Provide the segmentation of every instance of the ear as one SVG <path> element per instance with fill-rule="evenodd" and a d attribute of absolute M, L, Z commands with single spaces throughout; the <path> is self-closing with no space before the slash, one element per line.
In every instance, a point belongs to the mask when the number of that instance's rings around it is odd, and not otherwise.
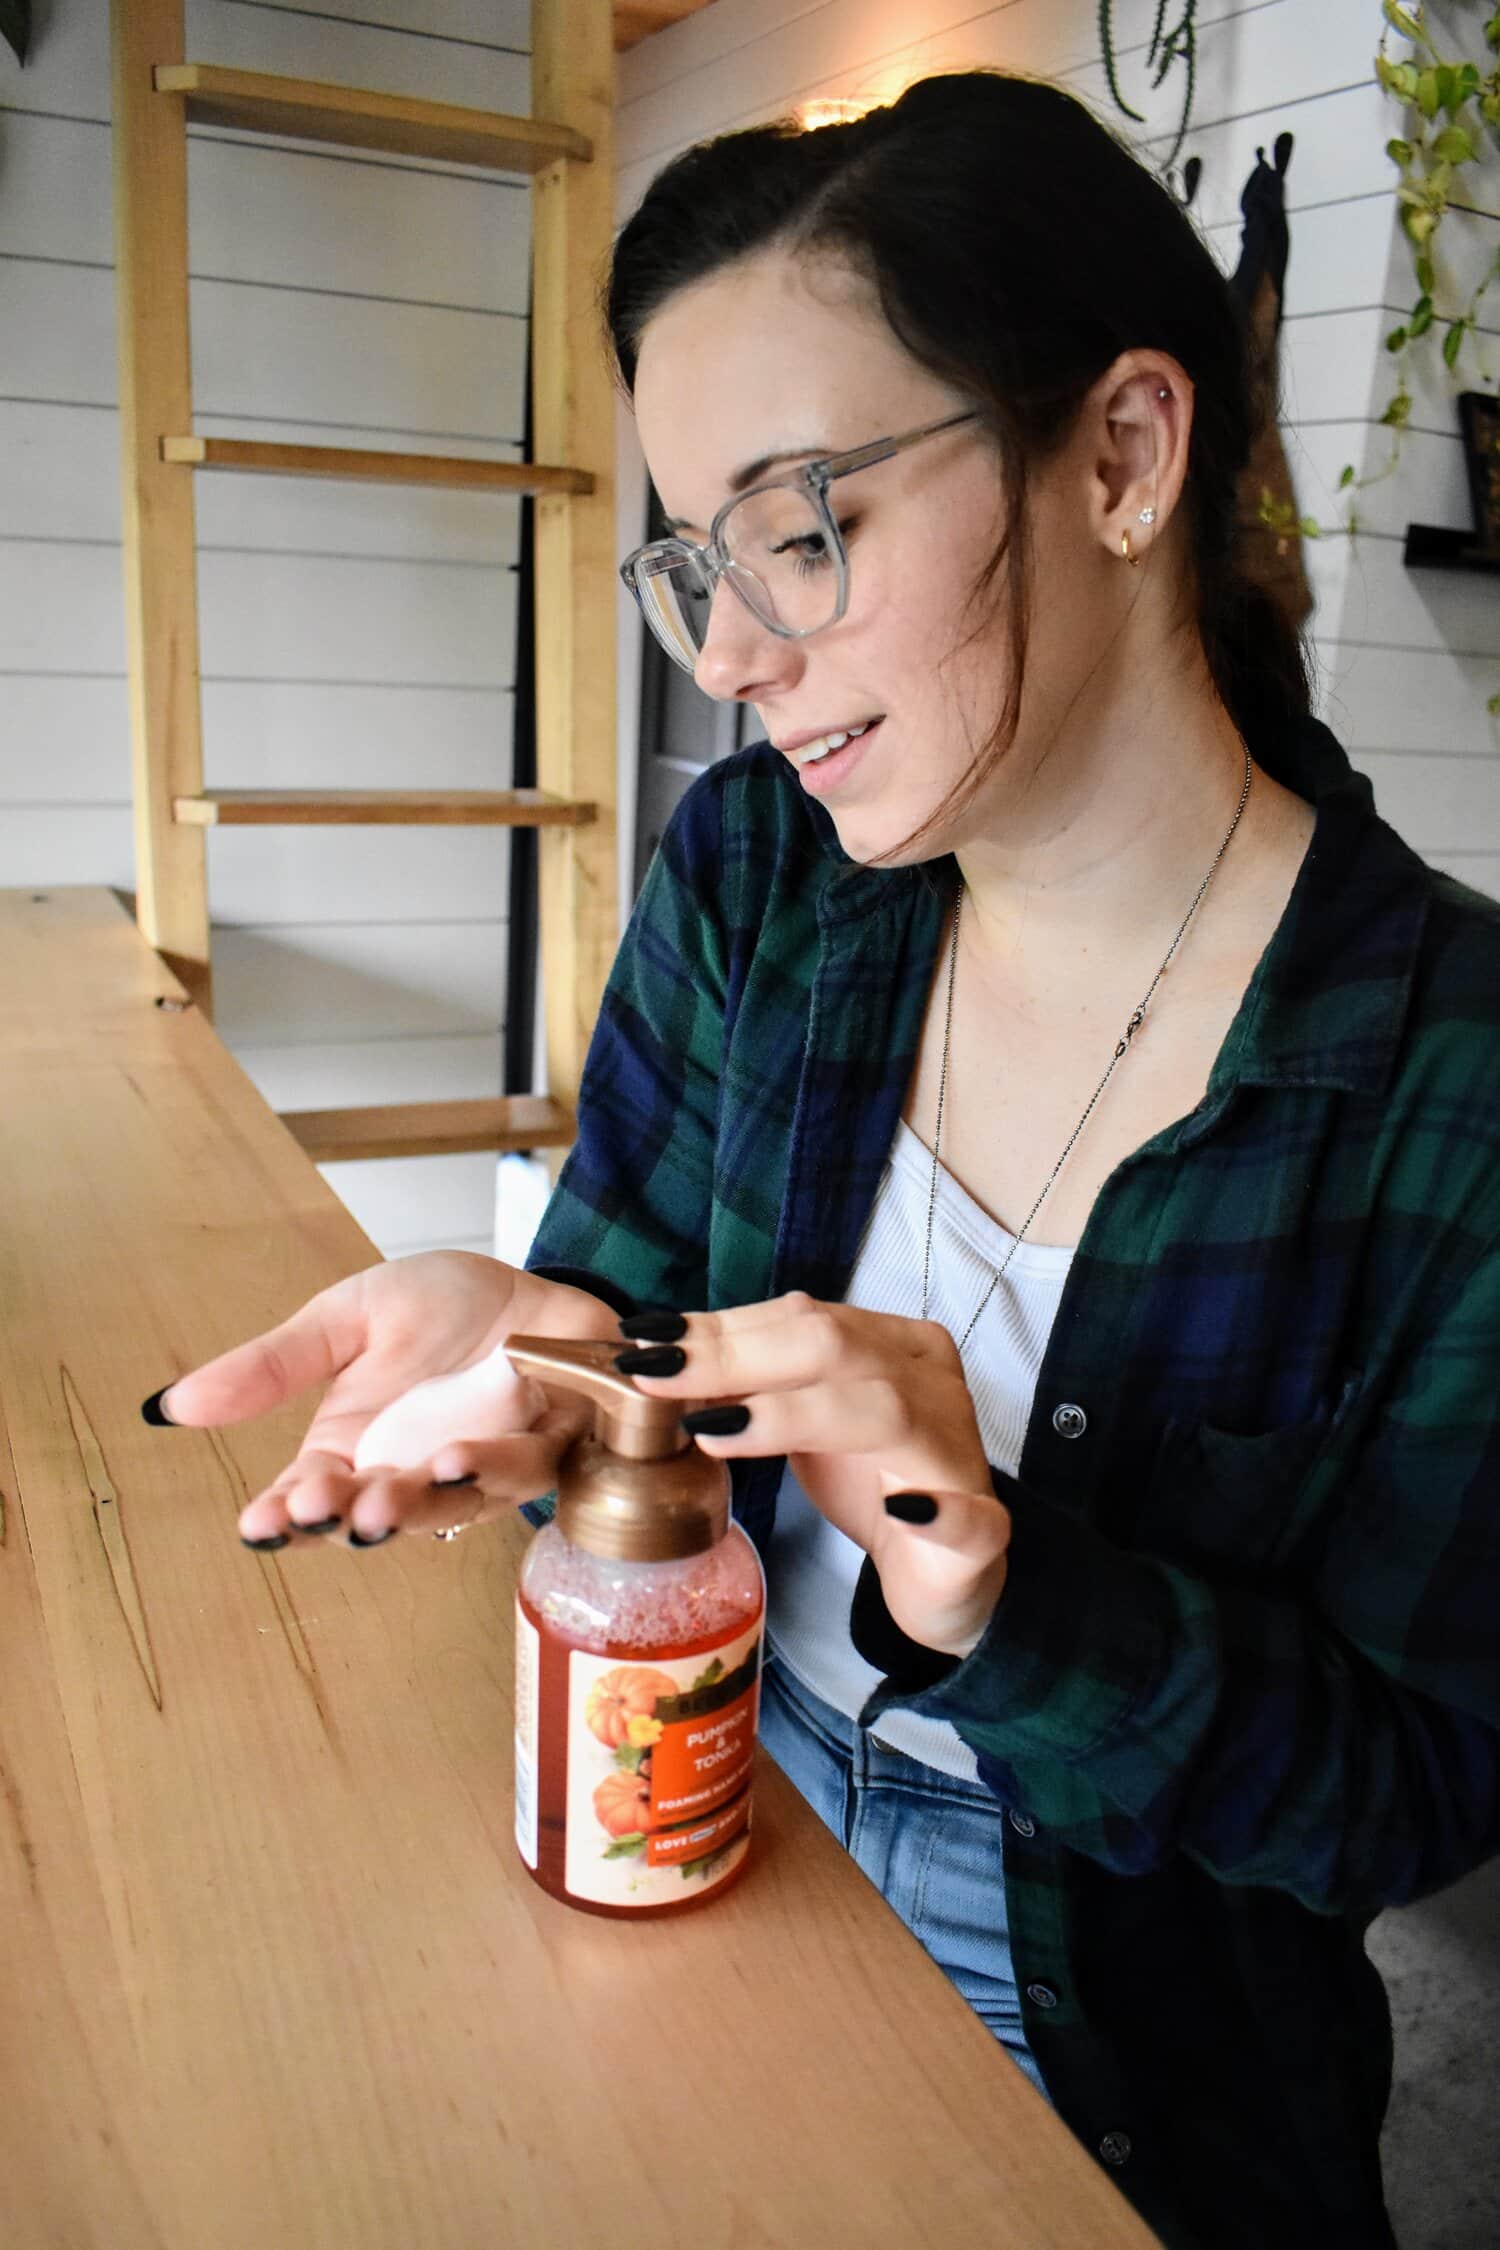
<path fill-rule="evenodd" d="M 1091 532 L 1112 555 L 1141 558 L 1160 540 L 1178 504 L 1186 476 L 1193 409 L 1193 385 L 1178 362 L 1164 352 L 1134 351 L 1121 355 L 1091 389 L 1083 414 L 1090 448 L 1089 507 Z"/>

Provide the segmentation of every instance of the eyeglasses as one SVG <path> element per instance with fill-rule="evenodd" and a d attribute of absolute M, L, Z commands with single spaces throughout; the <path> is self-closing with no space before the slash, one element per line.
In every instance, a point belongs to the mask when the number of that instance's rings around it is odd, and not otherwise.
<path fill-rule="evenodd" d="M 932 435 L 978 418 L 972 409 L 845 452 L 817 459 L 733 499 L 717 512 L 703 546 L 674 536 L 644 544 L 620 565 L 620 573 L 657 640 L 676 663 L 691 673 L 705 644 L 714 595 L 723 579 L 761 624 L 782 638 L 802 639 L 843 617 L 847 608 L 849 565 L 843 538 L 828 499 L 828 487 L 838 479 L 886 460 Z"/>

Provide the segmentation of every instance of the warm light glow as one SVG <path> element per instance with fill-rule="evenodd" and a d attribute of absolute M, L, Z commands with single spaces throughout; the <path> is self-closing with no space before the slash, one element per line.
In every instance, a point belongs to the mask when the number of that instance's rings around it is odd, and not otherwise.
<path fill-rule="evenodd" d="M 807 102 L 799 106 L 796 112 L 798 121 L 804 130 L 811 130 L 830 125 L 856 121 L 877 104 L 873 101 L 827 100 L 820 99 Z"/>

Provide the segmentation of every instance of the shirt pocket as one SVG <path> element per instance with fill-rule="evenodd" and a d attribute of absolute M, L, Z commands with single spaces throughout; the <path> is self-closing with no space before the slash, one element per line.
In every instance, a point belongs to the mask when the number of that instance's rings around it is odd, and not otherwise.
<path fill-rule="evenodd" d="M 1364 1382 L 1360 1374 L 1350 1374 L 1308 1419 L 1257 1433 L 1235 1433 L 1207 1422 L 1169 1421 L 1134 1531 L 1136 1547 L 1173 1562 L 1215 1564 L 1249 1580 L 1311 1576 L 1334 1515 L 1338 1466 L 1346 1450 L 1346 1426 Z"/>

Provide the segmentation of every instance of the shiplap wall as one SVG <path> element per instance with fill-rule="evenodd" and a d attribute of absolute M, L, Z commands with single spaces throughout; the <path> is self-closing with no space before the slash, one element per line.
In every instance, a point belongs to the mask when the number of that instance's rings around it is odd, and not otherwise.
<path fill-rule="evenodd" d="M 1297 137 L 1288 194 L 1292 244 L 1282 353 L 1287 447 L 1303 511 L 1339 523 L 1337 480 L 1346 461 L 1368 474 L 1388 459 L 1388 433 L 1375 426 L 1394 385 L 1382 340 L 1414 298 L 1409 255 L 1394 225 L 1394 172 L 1383 148 L 1403 113 L 1373 82 L 1372 62 L 1382 27 L 1378 0 L 1202 0 L 1195 121 L 1184 150 L 1204 159 L 1194 213 L 1227 269 L 1239 257 L 1239 196 L 1261 146 L 1287 128 Z M 1317 604 L 1312 630 L 1322 712 L 1375 784 L 1380 809 L 1430 861 L 1491 892 L 1500 892 L 1500 733 L 1485 704 L 1500 687 L 1500 587 L 1493 578 L 1405 571 L 1400 550 L 1407 520 L 1465 525 L 1470 519 L 1457 416 L 1443 380 L 1413 383 L 1417 403 L 1398 474 L 1360 494 L 1361 532 L 1307 545 Z M 978 9 L 965 0 L 720 0 L 622 57 L 618 112 L 619 212 L 627 215 L 665 159 L 694 139 L 777 115 L 810 98 L 888 99 L 922 71 L 982 64 L 1021 69 L 1062 80 L 1150 150 L 1167 147 L 1180 103 L 1176 77 L 1153 95 L 1143 60 L 1156 0 L 1118 0 L 1115 13 L 1124 91 L 1147 122 L 1132 129 L 1110 104 L 1099 53 L 1094 0 L 1012 0 Z M 620 423 L 621 548 L 641 538 L 646 478 L 628 415 Z M 1475 216 L 1446 223 L 1458 280 L 1474 278 L 1500 240 L 1496 217 Z M 639 628 L 622 612 L 622 794 L 633 772 Z M 1476 57 L 1488 6 L 1456 5 L 1445 15 Z M 1489 162 L 1473 201 L 1500 215 L 1500 163 Z M 1482 345 L 1491 368 L 1500 367 L 1500 286 Z"/>
<path fill-rule="evenodd" d="M 120 537 L 107 0 L 49 0 L 27 68 L 0 52 L 0 883 L 134 885 Z M 192 127 L 189 152 L 194 388 L 198 432 L 514 459 L 523 434 L 529 247 L 528 186 L 451 166 Z M 206 780 L 216 786 L 507 786 L 510 773 L 518 503 L 492 495 L 201 475 L 197 483 Z M 275 1107 L 314 1107 L 500 1093 L 508 842 L 501 830 L 310 828 L 209 834 L 218 1030 Z M 515 112 L 529 110 L 529 4 L 515 0 L 188 0 L 189 57 Z M 495 1159 L 477 1155 L 326 1167 L 328 1178 L 381 1248 L 492 1244 Z"/>

